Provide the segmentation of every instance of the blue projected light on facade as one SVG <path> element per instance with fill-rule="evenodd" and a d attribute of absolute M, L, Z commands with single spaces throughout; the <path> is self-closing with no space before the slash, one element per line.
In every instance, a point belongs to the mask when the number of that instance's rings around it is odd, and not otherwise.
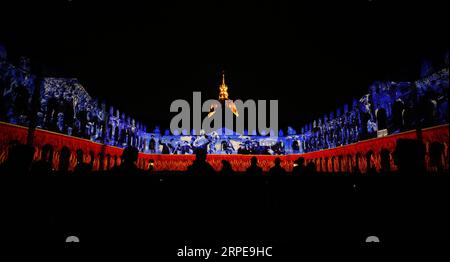
<path fill-rule="evenodd" d="M 30 125 L 30 115 L 36 115 L 36 127 L 83 138 L 109 145 L 121 147 L 132 146 L 137 147 L 141 152 L 169 154 L 191 154 L 198 148 L 204 148 L 211 154 L 279 154 L 304 153 L 341 146 L 377 136 L 413 129 L 417 126 L 432 126 L 448 122 L 448 57 L 444 68 L 437 71 L 424 73 L 420 79 L 414 82 L 374 81 L 369 88 L 367 94 L 359 99 L 354 99 L 351 107 L 347 104 L 299 128 L 300 132 L 289 126 L 286 133 L 280 130 L 278 137 L 260 136 L 246 132 L 241 134 L 231 131 L 229 136 L 224 132 L 199 133 L 183 131 L 179 134 L 172 134 L 167 130 L 162 134 L 158 127 L 151 131 L 145 125 L 116 108 L 90 96 L 76 78 L 54 78 L 48 77 L 38 78 L 30 72 L 30 61 L 26 58 L 21 58 L 18 66 L 8 62 L 5 48 L 0 45 L 0 92 L 2 100 L 0 104 L 0 121 L 26 126 Z M 225 96 L 227 91 L 222 87 L 220 95 Z M 38 103 L 32 103 L 38 97 Z"/>

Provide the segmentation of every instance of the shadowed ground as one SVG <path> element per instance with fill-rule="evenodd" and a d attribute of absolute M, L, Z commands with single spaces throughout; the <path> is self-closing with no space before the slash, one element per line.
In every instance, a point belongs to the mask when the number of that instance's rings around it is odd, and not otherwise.
<path fill-rule="evenodd" d="M 155 174 L 139 176 L 122 176 L 105 173 L 96 173 L 88 177 L 78 176 L 29 177 L 16 178 L 0 177 L 0 188 L 2 208 L 0 239 L 34 239 L 61 240 L 72 234 L 84 239 L 96 240 L 109 239 L 174 240 L 192 239 L 247 240 L 324 240 L 341 239 L 363 241 L 367 236 L 374 235 L 384 240 L 449 239 L 449 218 L 448 175 L 401 176 L 396 174 L 365 176 L 350 176 L 343 174 L 317 174 L 313 176 L 249 177 L 244 174 L 237 174 L 233 176 L 189 176 L 181 174 Z"/>

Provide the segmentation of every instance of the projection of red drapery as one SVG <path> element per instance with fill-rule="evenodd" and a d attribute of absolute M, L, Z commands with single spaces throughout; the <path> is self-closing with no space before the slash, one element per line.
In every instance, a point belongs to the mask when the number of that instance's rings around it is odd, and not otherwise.
<path fill-rule="evenodd" d="M 418 133 L 414 130 L 406 132 L 368 140 L 332 149 L 296 155 L 276 156 L 268 156 L 264 155 L 258 156 L 258 163 L 266 172 L 272 167 L 275 158 L 280 156 L 283 167 L 290 171 L 292 170 L 294 161 L 300 156 L 305 158 L 306 162 L 313 161 L 316 165 L 317 171 L 326 172 L 339 171 L 352 172 L 355 166 L 363 173 L 367 172 L 368 163 L 378 171 L 381 167 L 381 157 L 380 152 L 384 149 L 392 153 L 395 148 L 397 139 L 401 138 L 416 139 Z M 54 149 L 53 166 L 58 167 L 60 150 L 64 145 L 71 150 L 70 167 L 72 171 L 76 164 L 76 157 L 75 152 L 79 149 L 83 150 L 86 163 L 90 161 L 89 151 L 95 154 L 94 169 L 100 169 L 100 152 L 105 156 L 103 163 L 105 170 L 120 164 L 120 159 L 123 149 L 104 145 L 87 140 L 38 129 L 34 133 L 35 160 L 39 159 L 42 147 L 46 144 L 52 145 Z M 149 161 L 154 160 L 154 169 L 158 171 L 185 171 L 196 157 L 192 155 L 168 155 L 140 153 L 137 165 L 144 169 L 148 169 Z M 443 162 L 444 170 L 448 170 L 449 125 L 442 125 L 422 130 L 422 140 L 425 144 L 427 153 L 426 159 L 427 169 L 432 170 L 429 164 L 428 149 L 431 142 L 441 142 L 444 146 Z M 0 123 L 0 163 L 6 160 L 9 142 L 15 140 L 26 144 L 28 128 L 4 123 Z M 222 159 L 228 160 L 235 171 L 245 171 L 250 164 L 251 155 L 208 155 L 207 160 L 216 170 L 220 170 Z M 392 171 L 397 169 L 390 154 L 390 165 Z M 367 157 L 368 151 L 373 153 Z"/>

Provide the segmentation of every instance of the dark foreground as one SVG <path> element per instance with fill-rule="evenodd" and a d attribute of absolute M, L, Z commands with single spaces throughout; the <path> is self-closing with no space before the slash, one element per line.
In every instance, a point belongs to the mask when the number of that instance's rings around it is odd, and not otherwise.
<path fill-rule="evenodd" d="M 373 235 L 384 241 L 405 240 L 449 240 L 449 214 L 448 175 L 430 175 L 407 177 L 394 174 L 356 177 L 340 174 L 317 175 L 308 177 L 248 177 L 244 175 L 205 177 L 163 174 L 137 177 L 103 175 L 86 177 L 66 176 L 23 178 L 1 177 L 0 182 L 1 202 L 0 239 L 52 240 L 63 241 L 68 235 L 75 235 L 84 240 L 238 240 L 352 240 L 360 242 Z"/>

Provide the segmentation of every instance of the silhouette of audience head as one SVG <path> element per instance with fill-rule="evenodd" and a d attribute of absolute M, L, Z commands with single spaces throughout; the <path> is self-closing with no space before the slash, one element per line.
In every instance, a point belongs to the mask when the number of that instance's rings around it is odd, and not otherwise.
<path fill-rule="evenodd" d="M 444 163 L 442 160 L 445 148 L 444 144 L 437 142 L 432 142 L 429 148 L 430 162 L 430 164 L 431 166 L 436 168 L 438 172 L 442 172 L 444 167 Z"/>
<path fill-rule="evenodd" d="M 39 160 L 47 162 L 51 162 L 51 161 L 53 157 L 53 147 L 49 144 L 45 144 L 42 148 L 41 155 L 41 159 Z"/>
<path fill-rule="evenodd" d="M 156 162 L 152 159 L 150 159 L 149 162 L 148 167 L 148 171 L 153 171 L 154 169 L 154 164 Z"/>
<path fill-rule="evenodd" d="M 390 154 L 389 150 L 385 149 L 382 149 L 380 152 L 380 157 L 381 171 L 384 172 L 390 172 Z"/>
<path fill-rule="evenodd" d="M 425 160 L 425 149 L 423 144 L 421 141 L 412 139 L 398 139 L 395 150 L 393 154 L 395 164 L 398 168 L 401 173 L 406 173 L 419 174 L 424 172 L 425 168 L 424 162 Z"/>
<path fill-rule="evenodd" d="M 367 174 L 376 174 L 376 168 L 372 160 L 372 158 L 374 154 L 373 150 L 369 150 L 366 154 L 366 156 Z"/>
<path fill-rule="evenodd" d="M 274 176 L 282 175 L 286 174 L 286 170 L 282 167 L 281 166 L 281 160 L 278 156 L 274 161 L 274 165 L 269 171 L 269 175 Z"/>
<path fill-rule="evenodd" d="M 25 175 L 29 173 L 33 159 L 34 154 L 35 150 L 34 148 L 26 145 L 21 144 L 16 140 L 11 141 L 9 150 L 8 154 L 8 158 L 6 162 L 6 170 L 9 174 L 14 175 Z"/>
<path fill-rule="evenodd" d="M 299 157 L 299 158 L 295 160 L 295 163 L 299 166 L 304 166 L 305 160 L 303 157 Z"/>
<path fill-rule="evenodd" d="M 71 153 L 69 148 L 65 146 L 63 146 L 60 153 L 59 168 L 59 172 L 64 173 L 68 172 L 69 167 L 70 163 L 70 157 Z"/>
<path fill-rule="evenodd" d="M 80 149 L 79 148 L 76 152 L 77 160 L 77 164 L 83 163 L 84 159 L 83 161 L 83 151 Z"/>
<path fill-rule="evenodd" d="M 312 161 L 310 161 L 306 166 L 306 171 L 310 174 L 312 174 L 316 172 L 316 164 Z"/>
<path fill-rule="evenodd" d="M 257 157 L 253 156 L 250 161 L 251 163 L 249 167 L 247 168 L 246 173 L 249 175 L 262 175 L 263 173 L 263 172 L 262 168 L 257 165 L 258 161 Z"/>
<path fill-rule="evenodd" d="M 123 164 L 134 164 L 138 159 L 138 149 L 132 146 L 128 146 L 130 147 L 126 147 L 123 152 L 122 157 Z"/>
<path fill-rule="evenodd" d="M 258 159 L 256 158 L 258 157 L 253 156 L 251 159 L 251 166 L 257 166 Z"/>
<path fill-rule="evenodd" d="M 74 171 L 76 174 L 83 175 L 87 174 L 91 172 L 93 167 L 94 157 L 93 158 L 94 153 L 92 151 L 90 152 L 91 156 L 91 160 L 90 163 L 84 163 L 84 154 L 82 150 L 80 149 L 76 150 L 77 164 Z"/>
<path fill-rule="evenodd" d="M 230 162 L 226 160 L 222 160 L 221 163 L 222 163 L 222 167 L 221 172 L 222 174 L 226 174 L 228 175 L 234 173 L 234 170 L 233 170 Z"/>
<path fill-rule="evenodd" d="M 53 148 L 51 145 L 47 144 L 42 147 L 41 152 L 41 158 L 32 165 L 31 174 L 34 175 L 40 175 L 38 176 L 44 175 L 48 175 L 52 172 Z"/>
<path fill-rule="evenodd" d="M 119 166 L 115 166 L 110 170 L 114 173 L 118 175 L 140 175 L 144 174 L 142 170 L 136 165 L 136 163 L 138 159 L 138 154 L 139 152 L 137 148 L 133 146 L 127 146 L 123 151 L 121 158 L 121 163 Z"/>
<path fill-rule="evenodd" d="M 302 173 L 304 173 L 305 169 L 304 163 L 305 161 L 306 160 L 302 157 L 300 157 L 294 161 L 294 165 L 292 173 L 296 175 L 298 175 Z"/>
<path fill-rule="evenodd" d="M 279 167 L 280 165 L 281 167 L 281 160 L 278 156 L 277 158 L 275 158 L 274 162 L 275 166 Z"/>
<path fill-rule="evenodd" d="M 187 173 L 193 175 L 209 175 L 214 174 L 216 173 L 214 169 L 212 167 L 206 160 L 207 153 L 205 148 L 198 148 L 196 151 L 196 158 L 192 165 L 191 164 L 188 168 Z"/>
<path fill-rule="evenodd" d="M 196 161 L 199 162 L 205 162 L 206 160 L 206 158 L 207 154 L 206 149 L 202 148 L 198 148 L 196 151 Z"/>

